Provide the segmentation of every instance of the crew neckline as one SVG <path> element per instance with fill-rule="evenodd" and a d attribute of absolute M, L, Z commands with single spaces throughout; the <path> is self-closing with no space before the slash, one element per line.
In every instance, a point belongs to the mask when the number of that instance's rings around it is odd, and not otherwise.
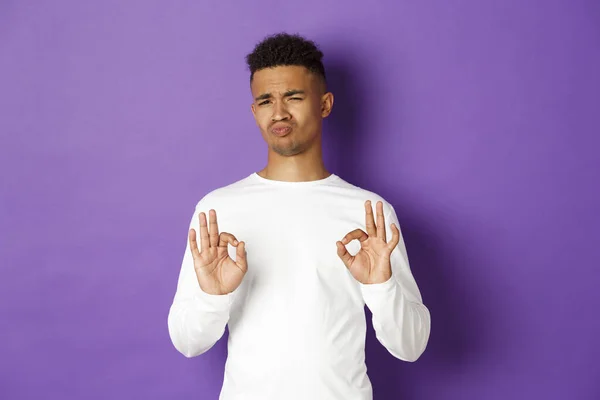
<path fill-rule="evenodd" d="M 326 177 L 321 179 L 309 181 L 283 181 L 270 179 L 260 176 L 257 172 L 253 172 L 250 176 L 254 179 L 261 182 L 271 185 L 284 186 L 303 186 L 301 187 L 321 185 L 329 182 L 337 178 L 337 175 L 333 173 Z"/>

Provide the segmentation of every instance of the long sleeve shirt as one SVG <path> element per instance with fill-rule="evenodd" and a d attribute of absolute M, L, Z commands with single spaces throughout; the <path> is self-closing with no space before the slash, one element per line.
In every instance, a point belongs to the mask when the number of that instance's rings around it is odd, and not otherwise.
<path fill-rule="evenodd" d="M 206 294 L 199 286 L 189 245 L 185 249 L 175 295 L 168 317 L 169 334 L 176 349 L 187 357 L 197 356 L 209 350 L 228 328 L 228 351 L 220 400 L 286 399 L 363 400 L 372 399 L 372 389 L 365 362 L 366 315 L 364 305 L 370 309 L 377 339 L 397 359 L 415 362 L 425 349 L 430 333 L 430 316 L 410 269 L 406 248 L 401 233 L 399 243 L 391 254 L 392 277 L 384 283 L 362 284 L 353 277 L 337 254 L 336 242 L 352 230 L 360 228 L 366 231 L 364 204 L 366 200 L 383 201 L 387 239 L 392 239 L 391 222 L 400 228 L 395 209 L 379 195 L 353 185 L 334 174 L 320 180 L 299 182 L 275 181 L 253 173 L 248 177 L 210 192 L 198 202 L 189 226 L 199 232 L 198 213 L 216 209 L 219 231 L 234 234 L 238 240 L 246 243 L 248 268 L 240 286 L 231 293 L 220 295 Z M 353 256 L 360 250 L 360 243 L 356 239 L 345 246 Z M 235 261 L 236 249 L 229 245 L 228 253 Z"/>

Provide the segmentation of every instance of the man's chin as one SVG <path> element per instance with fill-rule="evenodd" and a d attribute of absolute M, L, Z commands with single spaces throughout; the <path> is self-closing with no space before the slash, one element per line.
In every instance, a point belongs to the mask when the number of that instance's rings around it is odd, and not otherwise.
<path fill-rule="evenodd" d="M 301 147 L 294 144 L 289 146 L 273 145 L 271 147 L 272 151 L 273 151 L 278 154 L 278 155 L 287 157 L 296 155 L 302 152 L 302 148 Z"/>

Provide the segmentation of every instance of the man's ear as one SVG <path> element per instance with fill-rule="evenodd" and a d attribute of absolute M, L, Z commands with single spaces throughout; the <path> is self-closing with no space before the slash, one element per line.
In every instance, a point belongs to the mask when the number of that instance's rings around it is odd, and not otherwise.
<path fill-rule="evenodd" d="M 259 122 L 258 121 L 256 117 L 256 108 L 254 103 L 252 103 L 251 106 L 251 111 L 255 120 L 255 124 L 260 128 Z"/>
<path fill-rule="evenodd" d="M 333 106 L 334 98 L 333 94 L 334 93 L 328 92 L 322 96 L 321 101 L 321 112 L 322 118 L 326 118 L 331 112 Z"/>

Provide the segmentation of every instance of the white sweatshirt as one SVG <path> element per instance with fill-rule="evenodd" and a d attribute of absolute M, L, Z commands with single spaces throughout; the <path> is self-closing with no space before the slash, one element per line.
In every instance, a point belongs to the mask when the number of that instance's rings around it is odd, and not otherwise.
<path fill-rule="evenodd" d="M 185 250 L 176 292 L 168 317 L 169 334 L 176 349 L 187 357 L 194 357 L 209 350 L 229 326 L 228 351 L 220 400 L 294 400 L 298 399 L 357 400 L 372 399 L 372 389 L 365 364 L 366 304 L 372 313 L 372 321 L 378 340 L 393 356 L 406 361 L 415 361 L 425 349 L 430 333 L 430 315 L 410 270 L 403 237 L 391 255 L 392 279 L 380 284 L 362 284 L 354 278 L 337 255 L 336 242 L 352 230 L 360 228 L 366 232 L 364 202 L 371 199 L 374 211 L 377 200 L 383 202 L 388 242 L 392 238 L 391 223 L 400 226 L 393 206 L 376 194 L 350 184 L 334 174 L 321 180 L 301 182 L 272 181 L 254 173 L 242 180 L 210 192 L 197 205 L 190 226 L 199 232 L 198 213 L 216 209 L 219 231 L 233 233 L 238 240 L 246 243 L 248 270 L 241 284 L 234 292 L 224 295 L 211 295 L 202 291 L 196 277 L 189 245 Z M 353 256 L 359 251 L 360 244 L 356 239 L 345 246 Z M 229 254 L 235 260 L 235 248 L 229 245 Z"/>

